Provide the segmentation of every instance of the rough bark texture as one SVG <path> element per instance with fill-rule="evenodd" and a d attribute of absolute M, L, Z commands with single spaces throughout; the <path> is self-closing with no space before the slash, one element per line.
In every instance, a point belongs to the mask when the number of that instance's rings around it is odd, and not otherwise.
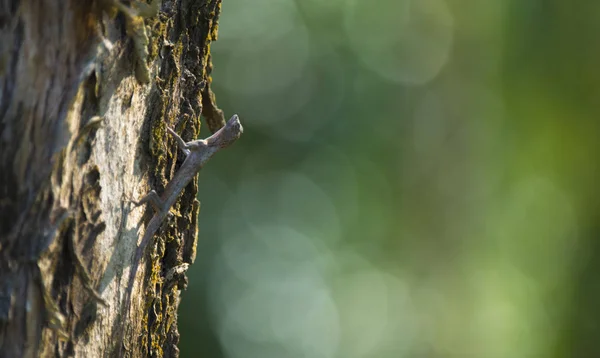
<path fill-rule="evenodd" d="M 178 356 L 177 310 L 180 290 L 186 285 L 185 268 L 195 257 L 199 203 L 196 199 L 197 180 L 188 185 L 147 254 L 138 275 L 132 298 L 131 317 L 126 317 L 123 302 L 133 255 L 152 210 L 143 208 L 134 209 L 125 200 L 140 197 L 152 188 L 160 193 L 182 160 L 174 143 L 165 131 L 168 124 L 188 140 L 199 137 L 202 108 L 212 131 L 223 123 L 222 114 L 214 105 L 210 91 L 210 42 L 216 38 L 220 0 L 185 0 L 137 2 L 62 0 L 0 0 L 0 357 L 67 356 Z"/>

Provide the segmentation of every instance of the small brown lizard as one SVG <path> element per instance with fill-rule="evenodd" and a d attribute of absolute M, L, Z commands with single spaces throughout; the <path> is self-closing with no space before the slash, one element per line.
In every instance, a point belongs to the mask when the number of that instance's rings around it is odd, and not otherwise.
<path fill-rule="evenodd" d="M 168 132 L 174 137 L 179 147 L 186 155 L 184 162 L 166 187 L 161 197 L 153 190 L 137 202 L 132 201 L 136 207 L 146 203 L 151 203 L 156 212 L 146 227 L 144 235 L 140 244 L 135 253 L 134 260 L 131 267 L 125 302 L 127 312 L 129 312 L 134 282 L 141 259 L 155 234 L 168 214 L 170 209 L 182 191 L 212 156 L 221 149 L 228 147 L 238 139 L 244 131 L 237 115 L 233 115 L 224 126 L 208 138 L 186 142 L 173 130 L 167 127 Z"/>

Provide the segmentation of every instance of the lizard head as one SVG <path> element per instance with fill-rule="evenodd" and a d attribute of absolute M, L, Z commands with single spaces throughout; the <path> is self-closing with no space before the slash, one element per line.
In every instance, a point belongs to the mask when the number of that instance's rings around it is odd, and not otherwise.
<path fill-rule="evenodd" d="M 221 148 L 226 148 L 234 142 L 240 137 L 243 132 L 243 128 L 239 119 L 238 115 L 233 115 L 227 122 L 225 126 L 211 136 L 207 139 L 207 143 L 215 145 Z"/>

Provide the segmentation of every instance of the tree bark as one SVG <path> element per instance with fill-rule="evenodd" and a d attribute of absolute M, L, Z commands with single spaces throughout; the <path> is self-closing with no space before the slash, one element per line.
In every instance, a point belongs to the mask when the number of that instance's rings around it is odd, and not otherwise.
<path fill-rule="evenodd" d="M 143 259 L 134 285 L 130 314 L 123 304 L 134 254 L 153 209 L 133 208 L 128 199 L 137 199 L 153 188 L 160 194 L 184 158 L 166 132 L 166 125 L 175 129 L 186 141 L 200 136 L 200 117 L 203 111 L 211 132 L 224 124 L 222 113 L 215 105 L 210 88 L 210 42 L 216 39 L 221 0 L 157 0 L 121 2 L 117 0 L 0 0 L 0 357 L 70 356 L 105 357 L 178 356 L 177 310 L 181 291 L 186 285 L 185 268 L 194 261 L 197 232 L 197 179 L 188 185 Z"/>

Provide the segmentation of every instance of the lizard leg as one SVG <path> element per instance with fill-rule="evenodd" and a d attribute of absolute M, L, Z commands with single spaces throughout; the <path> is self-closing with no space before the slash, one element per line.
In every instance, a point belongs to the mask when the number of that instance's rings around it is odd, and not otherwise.
<path fill-rule="evenodd" d="M 167 126 L 167 131 L 174 137 L 177 143 L 179 148 L 185 153 L 186 157 L 190 154 L 190 148 L 188 144 L 172 129 L 168 127 Z"/>
<path fill-rule="evenodd" d="M 159 196 L 158 195 L 155 190 L 151 190 L 148 194 L 143 197 L 138 201 L 131 201 L 136 207 L 149 202 L 153 207 L 156 212 L 160 212 L 162 207 L 163 207 L 163 203 Z"/>

